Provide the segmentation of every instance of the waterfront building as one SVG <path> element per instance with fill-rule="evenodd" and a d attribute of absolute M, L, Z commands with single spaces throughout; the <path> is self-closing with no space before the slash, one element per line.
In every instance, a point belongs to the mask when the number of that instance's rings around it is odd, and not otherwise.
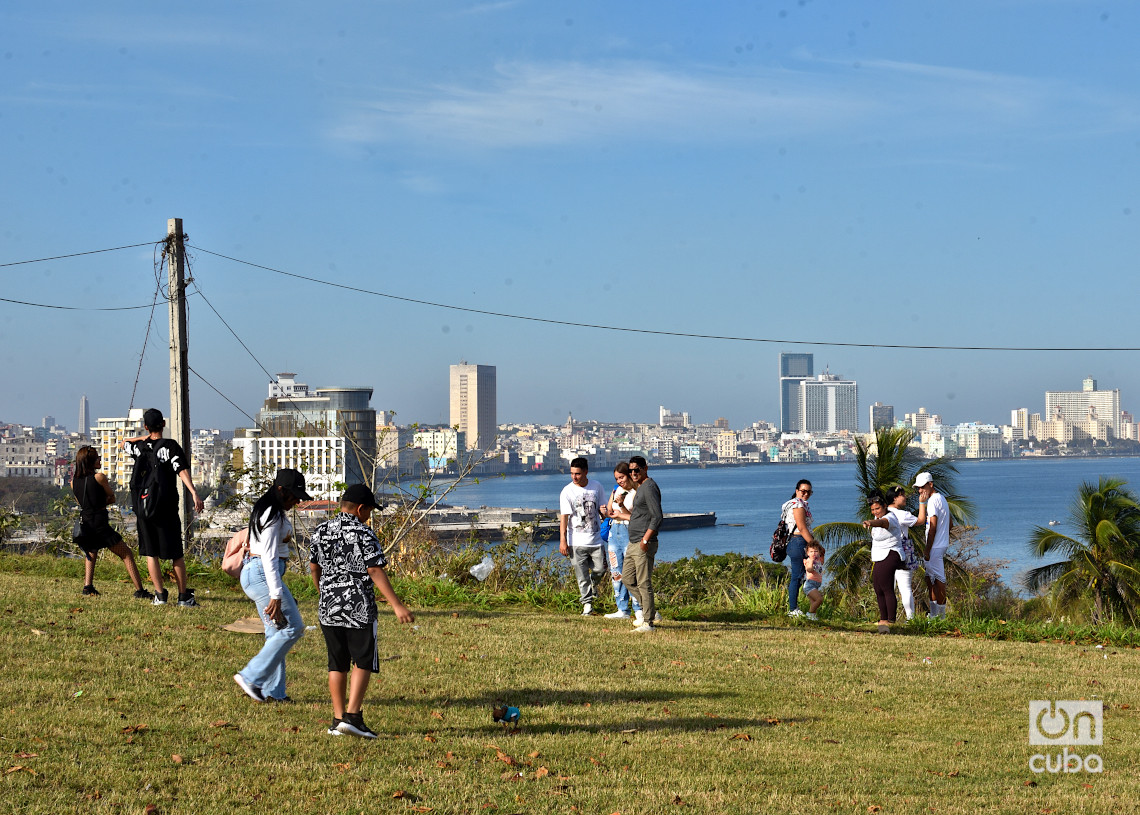
<path fill-rule="evenodd" d="M 375 412 L 369 404 L 374 390 L 369 387 L 326 387 L 310 390 L 307 385 L 295 381 L 293 373 L 282 373 L 268 388 L 269 395 L 258 414 L 258 428 L 238 428 L 233 439 L 235 467 L 274 472 L 277 468 L 293 468 L 305 471 L 307 491 L 319 500 L 336 500 L 341 490 L 334 485 L 363 483 L 373 487 L 377 452 L 376 447 Z M 251 481 L 248 476 L 243 483 L 248 490 Z"/>
<path fill-rule="evenodd" d="M 731 462 L 736 461 L 739 457 L 736 434 L 730 430 L 725 430 L 716 437 L 716 452 L 718 460 Z"/>
<path fill-rule="evenodd" d="M 800 426 L 803 433 L 832 433 L 845 430 L 854 433 L 858 433 L 858 394 L 857 383 L 826 372 L 813 379 L 805 379 L 800 382 L 800 407 L 801 413 Z"/>
<path fill-rule="evenodd" d="M 785 353 L 781 352 L 779 358 L 780 432 L 802 432 L 801 382 L 813 376 L 813 353 Z"/>
<path fill-rule="evenodd" d="M 1119 435 L 1120 419 L 1120 389 L 1106 390 L 1099 390 L 1095 379 L 1089 376 L 1082 383 L 1082 391 L 1046 391 L 1045 396 L 1045 415 L 1049 417 L 1050 422 L 1061 420 L 1076 425 L 1086 425 L 1089 421 L 1106 422 L 1114 438 Z"/>
<path fill-rule="evenodd" d="M 875 402 L 869 409 L 870 430 L 873 432 L 881 428 L 889 428 L 893 427 L 895 423 L 894 414 L 894 407 L 891 405 L 885 405 L 880 402 Z"/>
<path fill-rule="evenodd" d="M 413 433 L 413 447 L 421 448 L 426 452 L 428 468 L 434 471 L 445 470 L 460 461 L 460 455 L 468 450 L 467 440 L 465 432 L 451 427 L 445 428 L 420 428 Z"/>
<path fill-rule="evenodd" d="M 471 365 L 463 361 L 459 364 L 450 366 L 450 424 L 462 432 L 472 448 L 487 452 L 495 447 L 497 432 L 497 374 L 495 366 L 483 365 Z"/>
<path fill-rule="evenodd" d="M 941 415 L 928 413 L 926 407 L 920 407 L 917 413 L 908 413 L 904 414 L 904 423 L 912 428 L 919 434 L 942 424 Z"/>
<path fill-rule="evenodd" d="M 415 428 L 399 427 L 391 423 L 383 423 L 378 416 L 376 428 L 377 442 L 377 453 L 379 465 L 385 476 L 413 475 L 417 476 L 421 474 L 428 458 L 427 450 L 415 444 Z"/>

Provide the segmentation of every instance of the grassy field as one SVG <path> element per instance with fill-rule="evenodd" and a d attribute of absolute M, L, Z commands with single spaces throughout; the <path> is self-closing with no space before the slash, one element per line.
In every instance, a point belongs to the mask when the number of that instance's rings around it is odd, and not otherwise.
<path fill-rule="evenodd" d="M 23 570 L 9 558 L 0 567 L 1 812 L 83 813 L 358 812 L 584 813 L 741 812 L 819 813 L 1129 812 L 1140 802 L 1140 651 L 1124 648 L 909 634 L 879 636 L 855 627 L 667 621 L 654 636 L 631 635 L 624 624 L 566 614 L 522 610 L 418 609 L 416 626 L 401 626 L 381 607 L 381 669 L 369 691 L 365 714 L 379 741 L 330 736 L 324 644 L 318 631 L 309 631 L 289 657 L 291 705 L 257 705 L 244 697 L 230 678 L 260 646 L 260 636 L 229 633 L 220 627 L 253 611 L 241 591 L 221 581 L 198 581 L 201 608 L 155 607 L 133 600 L 119 570 L 101 562 L 97 579 L 102 597 L 81 597 L 74 563 Z M 1031 773 L 1028 704 L 1035 699 L 1098 699 L 1104 702 L 1104 745 L 1074 750 L 1102 756 L 1103 773 Z M 499 699 L 522 709 L 521 728 L 513 734 L 492 721 L 491 705 Z M 300 603 L 306 623 L 316 625 L 315 603 Z"/>

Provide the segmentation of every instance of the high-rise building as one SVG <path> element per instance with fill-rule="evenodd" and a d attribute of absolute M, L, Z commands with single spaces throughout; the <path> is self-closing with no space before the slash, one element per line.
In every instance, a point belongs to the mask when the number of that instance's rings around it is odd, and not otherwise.
<path fill-rule="evenodd" d="M 78 428 L 77 429 L 79 434 L 84 437 L 89 437 L 91 432 L 89 402 L 85 394 L 81 396 L 79 404 Z"/>
<path fill-rule="evenodd" d="M 106 418 L 97 418 L 95 427 L 90 429 L 93 447 L 99 452 L 101 459 L 101 468 L 106 477 L 120 490 L 128 490 L 135 460 L 121 448 L 123 440 L 144 435 L 143 418 L 144 410 L 140 408 L 133 408 L 128 411 L 128 417 Z"/>
<path fill-rule="evenodd" d="M 1088 376 L 1082 383 L 1082 391 L 1046 391 L 1045 396 L 1045 421 L 1062 421 L 1083 427 L 1090 423 L 1106 424 L 1113 436 L 1119 436 L 1120 424 L 1120 389 L 1108 390 L 1098 390 L 1096 380 Z"/>
<path fill-rule="evenodd" d="M 801 394 L 801 383 L 813 376 L 813 355 L 809 353 L 779 353 L 780 428 L 781 432 L 800 432 L 804 429 L 801 424 L 802 407 L 800 402 Z"/>
<path fill-rule="evenodd" d="M 481 365 L 470 365 L 464 361 L 459 364 L 450 366 L 450 424 L 464 434 L 470 449 L 488 451 L 495 447 L 497 432 L 497 375 L 495 366 Z"/>
<path fill-rule="evenodd" d="M 813 379 L 804 379 L 800 381 L 801 389 L 800 401 L 801 407 L 800 432 L 823 433 L 846 431 L 858 433 L 858 402 L 857 383 L 852 380 L 844 380 L 839 376 L 826 372 Z"/>
<path fill-rule="evenodd" d="M 284 467 L 301 469 L 305 472 L 307 491 L 319 499 L 334 499 L 340 495 L 335 484 L 367 484 L 373 488 L 377 454 L 376 431 L 376 411 L 369 406 L 374 389 L 367 387 L 332 387 L 310 390 L 306 384 L 294 382 L 293 373 L 280 373 L 276 381 L 269 385 L 269 395 L 258 415 L 258 427 L 236 431 L 233 445 L 240 453 L 239 466 L 273 470 Z"/>
<path fill-rule="evenodd" d="M 870 430 L 873 432 L 881 428 L 889 428 L 893 427 L 895 423 L 894 416 L 894 409 L 892 405 L 885 405 L 880 402 L 876 402 L 869 408 Z"/>

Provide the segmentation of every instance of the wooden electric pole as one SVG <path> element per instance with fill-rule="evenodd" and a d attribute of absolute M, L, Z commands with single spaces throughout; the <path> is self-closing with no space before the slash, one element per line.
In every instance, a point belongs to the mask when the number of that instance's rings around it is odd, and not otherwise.
<path fill-rule="evenodd" d="M 169 437 L 176 440 L 189 457 L 191 446 L 189 413 L 188 356 L 184 235 L 181 218 L 168 219 L 168 236 L 167 251 L 169 282 L 170 392 Z M 193 506 L 189 500 L 189 492 L 178 480 L 179 512 L 184 543 L 188 543 Z"/>

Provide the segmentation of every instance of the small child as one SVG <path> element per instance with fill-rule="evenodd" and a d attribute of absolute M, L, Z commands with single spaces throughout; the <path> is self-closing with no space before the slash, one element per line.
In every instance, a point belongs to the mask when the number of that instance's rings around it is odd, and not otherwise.
<path fill-rule="evenodd" d="M 379 590 L 401 623 L 414 622 L 414 616 L 396 595 L 383 568 L 387 564 L 375 533 L 366 525 L 377 502 L 371 490 L 362 483 L 348 486 L 342 497 L 339 516 L 318 526 L 312 537 L 310 564 L 312 577 L 319 590 L 319 618 L 328 653 L 328 680 L 334 716 L 328 735 L 350 735 L 373 739 L 378 737 L 363 721 L 362 706 L 371 674 L 379 669 L 376 636 L 377 609 L 373 586 Z M 351 687 L 348 681 L 351 663 Z"/>
<path fill-rule="evenodd" d="M 825 555 L 824 549 L 816 540 L 806 546 L 806 555 L 803 562 L 805 570 L 804 592 L 810 601 L 809 611 L 805 617 L 814 621 L 818 619 L 816 613 L 823 600 L 822 592 L 820 591 L 823 579 L 822 574 Z"/>

